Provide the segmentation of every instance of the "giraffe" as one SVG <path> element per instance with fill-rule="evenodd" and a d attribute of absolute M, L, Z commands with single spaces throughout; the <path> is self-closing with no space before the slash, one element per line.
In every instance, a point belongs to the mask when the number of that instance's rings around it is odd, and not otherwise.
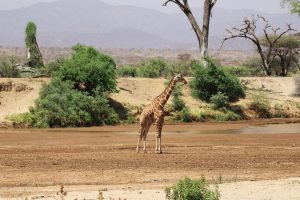
<path fill-rule="evenodd" d="M 179 82 L 186 84 L 187 82 L 181 74 L 176 74 L 178 75 L 174 76 L 168 85 L 162 93 L 154 99 L 152 103 L 146 107 L 144 109 L 140 116 L 140 128 L 138 141 L 137 146 L 137 151 L 139 154 L 139 148 L 141 140 L 143 140 L 143 148 L 144 154 L 146 151 L 146 140 L 147 134 L 152 123 L 156 124 L 155 125 L 156 131 L 156 142 L 155 153 L 161 154 L 162 153 L 161 146 L 161 136 L 162 128 L 164 124 L 164 118 L 165 114 L 164 111 L 164 107 L 168 100 L 176 84 Z"/>

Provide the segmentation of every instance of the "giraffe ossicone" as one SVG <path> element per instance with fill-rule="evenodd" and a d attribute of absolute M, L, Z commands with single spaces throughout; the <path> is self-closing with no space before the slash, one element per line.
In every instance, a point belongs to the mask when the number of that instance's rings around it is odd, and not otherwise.
<path fill-rule="evenodd" d="M 137 146 L 137 152 L 139 152 L 140 142 L 143 141 L 143 151 L 146 152 L 146 142 L 147 134 L 152 124 L 154 123 L 156 130 L 156 142 L 155 153 L 162 153 L 161 146 L 161 134 L 164 123 L 164 116 L 165 118 L 164 111 L 164 107 L 166 104 L 169 98 L 177 83 L 182 82 L 180 83 L 186 84 L 187 82 L 181 74 L 176 74 L 178 75 L 174 76 L 165 89 L 160 95 L 156 97 L 150 105 L 146 106 L 140 116 L 140 128 L 138 141 Z"/>

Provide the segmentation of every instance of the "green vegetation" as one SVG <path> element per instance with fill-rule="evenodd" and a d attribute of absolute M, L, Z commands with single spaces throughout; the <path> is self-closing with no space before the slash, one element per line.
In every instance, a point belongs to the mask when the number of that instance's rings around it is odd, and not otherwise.
<path fill-rule="evenodd" d="M 60 68 L 63 64 L 65 60 L 65 59 L 61 57 L 62 58 L 57 58 L 57 59 L 45 65 L 45 67 L 43 68 L 41 73 L 46 75 L 46 76 L 50 77 L 54 76 L 54 73 L 60 69 Z"/>
<path fill-rule="evenodd" d="M 185 107 L 186 109 L 186 105 L 185 103 L 182 99 L 181 97 L 182 95 L 182 86 L 180 85 L 176 85 L 171 95 L 172 95 L 173 99 L 172 97 L 172 111 L 182 111 Z"/>
<path fill-rule="evenodd" d="M 229 100 L 228 96 L 227 96 L 220 92 L 219 92 L 215 95 L 211 96 L 210 101 L 210 102 L 212 105 L 214 109 L 216 109 L 225 108 L 229 106 Z"/>
<path fill-rule="evenodd" d="M 300 17 L 300 4 L 299 0 L 282 0 L 282 6 L 288 5 L 290 9 L 291 13 L 294 13 L 299 15 Z"/>
<path fill-rule="evenodd" d="M 29 55 L 27 59 L 28 65 L 30 67 L 35 68 L 39 68 L 44 66 L 41 53 L 40 52 L 36 38 L 36 34 L 37 28 L 34 22 L 28 22 L 28 23 L 25 30 L 25 43 L 28 50 Z"/>
<path fill-rule="evenodd" d="M 190 84 L 194 97 L 209 102 L 210 98 L 214 95 L 218 94 L 220 92 L 227 96 L 231 102 L 236 101 L 240 98 L 244 98 L 245 96 L 244 88 L 242 86 L 238 78 L 237 77 L 227 73 L 221 68 L 216 66 L 214 62 L 210 60 L 207 60 L 207 67 L 202 67 L 204 66 L 199 65 L 194 74 L 194 78 L 192 79 L 191 86 Z"/>
<path fill-rule="evenodd" d="M 55 66 L 54 76 L 50 83 L 42 88 L 39 99 L 36 102 L 35 107 L 30 109 L 31 121 L 31 126 L 34 127 L 44 128 L 49 127 L 70 127 L 87 126 L 109 124 L 115 124 L 119 122 L 119 118 L 113 109 L 109 105 L 107 94 L 116 90 L 116 75 L 115 71 L 116 67 L 115 63 L 112 58 L 98 52 L 94 48 L 80 45 L 77 45 L 73 47 L 74 52 L 72 58 L 61 61 L 61 65 L 57 70 Z"/>
<path fill-rule="evenodd" d="M 192 60 L 186 60 L 168 61 L 164 59 L 160 58 L 151 58 L 153 59 L 146 60 L 140 63 L 138 66 L 126 65 L 117 69 L 118 76 L 123 77 L 143 77 L 150 78 L 167 77 L 171 77 L 175 75 L 176 74 L 180 73 L 185 76 L 191 76 L 194 66 L 199 62 Z"/>
<path fill-rule="evenodd" d="M 262 93 L 252 94 L 252 101 L 249 105 L 249 107 L 250 109 L 255 111 L 259 116 L 261 118 L 271 118 L 272 116 L 271 110 L 271 106 L 269 101 L 267 97 Z"/>
<path fill-rule="evenodd" d="M 138 76 L 142 77 L 153 78 L 164 76 L 166 73 L 167 66 L 167 62 L 165 60 L 158 58 L 154 58 L 156 59 L 150 59 L 149 61 L 143 62 L 139 68 L 138 68 L 137 72 Z"/>
<path fill-rule="evenodd" d="M 122 67 L 117 69 L 117 72 L 118 76 L 123 77 L 136 77 L 137 75 L 137 68 L 131 65 L 126 65 Z"/>
<path fill-rule="evenodd" d="M 208 182 L 206 181 L 204 177 L 203 177 L 199 179 L 193 180 L 189 178 L 185 178 L 178 181 L 174 186 L 166 188 L 165 190 L 166 194 L 166 198 L 170 200 L 219 200 L 221 196 L 217 186 L 215 190 L 210 189 Z"/>
<path fill-rule="evenodd" d="M 0 77 L 14 78 L 19 77 L 20 77 L 20 73 L 19 72 L 16 68 L 16 64 L 19 59 L 13 56 L 8 57 L 4 56 L 2 57 L 0 57 Z"/>

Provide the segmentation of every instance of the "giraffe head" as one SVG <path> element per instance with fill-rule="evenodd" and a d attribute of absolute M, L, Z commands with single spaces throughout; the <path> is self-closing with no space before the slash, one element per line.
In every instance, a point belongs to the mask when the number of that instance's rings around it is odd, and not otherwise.
<path fill-rule="evenodd" d="M 182 75 L 183 74 L 177 74 L 174 78 L 175 82 L 181 82 L 185 84 L 187 84 L 187 82 Z"/>

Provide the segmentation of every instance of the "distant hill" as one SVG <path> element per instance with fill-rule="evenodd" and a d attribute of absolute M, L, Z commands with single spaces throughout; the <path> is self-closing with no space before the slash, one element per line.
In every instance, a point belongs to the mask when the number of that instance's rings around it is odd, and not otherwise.
<path fill-rule="evenodd" d="M 34 21 L 38 27 L 38 39 L 40 46 L 49 47 L 68 47 L 77 43 L 81 43 L 103 48 L 197 48 L 197 44 L 195 36 L 185 16 L 179 12 L 175 14 L 167 14 L 154 10 L 130 6 L 115 6 L 104 3 L 98 0 L 62 0 L 50 3 L 39 3 L 31 6 L 9 11 L 0 11 L 0 46 L 24 46 L 24 30 L 28 21 Z M 219 48 L 226 29 L 240 24 L 244 17 L 253 14 L 258 14 L 257 11 L 249 10 L 234 10 L 220 9 L 216 8 L 213 12 L 213 17 L 211 23 L 211 27 L 210 48 Z M 294 28 L 300 29 L 300 21 L 298 17 L 288 14 L 273 14 L 259 13 L 270 19 L 275 26 L 283 27 L 288 23 L 292 23 Z M 242 49 L 249 48 L 248 43 L 243 40 L 233 40 L 225 44 L 225 49 Z M 201 19 L 201 12 L 196 12 L 199 19 Z M 200 8 L 195 8 L 195 11 L 201 11 Z"/>

